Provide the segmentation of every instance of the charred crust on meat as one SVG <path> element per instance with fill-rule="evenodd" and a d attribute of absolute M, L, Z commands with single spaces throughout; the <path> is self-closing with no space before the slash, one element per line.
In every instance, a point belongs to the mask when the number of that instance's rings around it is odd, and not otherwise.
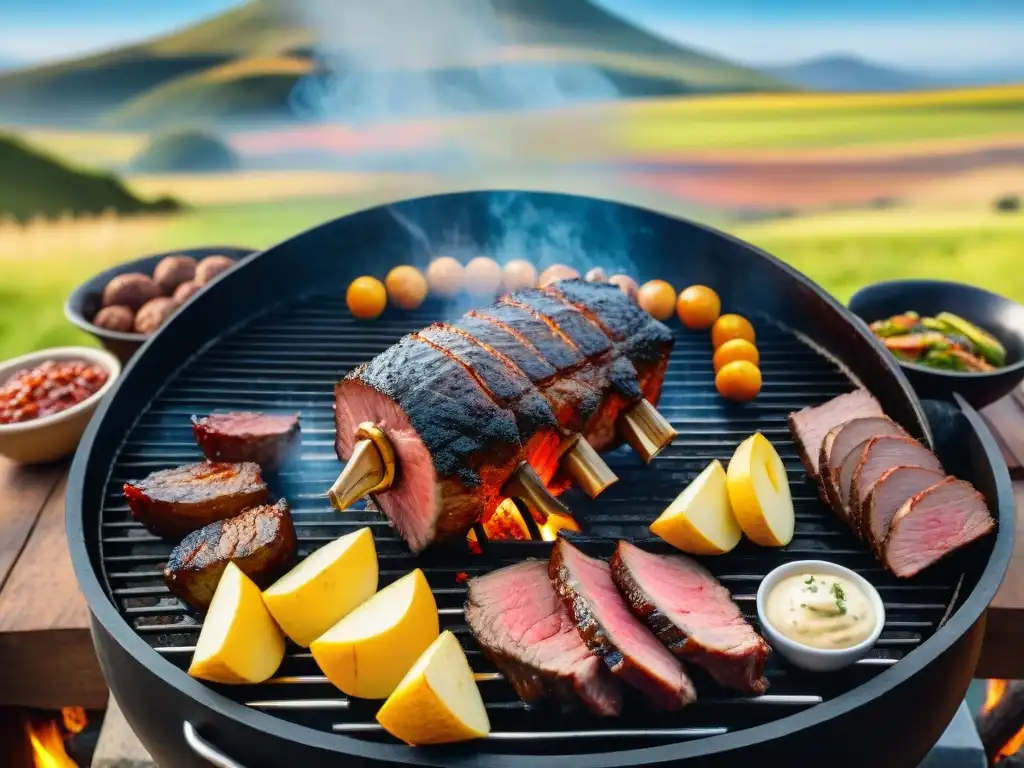
<path fill-rule="evenodd" d="M 211 461 L 244 462 L 248 461 L 258 463 L 265 471 L 275 471 L 295 456 L 301 444 L 299 414 L 271 415 L 258 412 L 233 412 L 202 417 L 192 417 L 194 435 L 205 456 Z"/>

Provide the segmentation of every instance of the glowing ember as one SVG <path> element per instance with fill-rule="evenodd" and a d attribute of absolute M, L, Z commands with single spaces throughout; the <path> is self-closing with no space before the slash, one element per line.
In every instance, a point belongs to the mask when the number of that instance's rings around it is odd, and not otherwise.
<path fill-rule="evenodd" d="M 79 734 L 88 724 L 88 719 L 85 710 L 80 707 L 66 707 L 62 709 L 62 716 L 64 728 L 71 734 Z"/>
<path fill-rule="evenodd" d="M 571 517 L 555 514 L 549 516 L 547 522 L 539 527 L 539 531 L 544 541 L 556 541 L 560 530 L 566 530 L 579 533 L 581 529 L 578 523 Z"/>
<path fill-rule="evenodd" d="M 986 699 L 982 708 L 982 712 L 987 714 L 996 706 L 1005 694 L 1008 684 L 1007 680 L 991 679 L 987 681 L 986 694 Z M 997 758 L 1012 756 L 1024 747 L 1024 728 L 1021 728 L 999 751 Z"/>
<path fill-rule="evenodd" d="M 529 529 L 514 502 L 510 499 L 505 499 L 488 521 L 484 523 L 484 530 L 489 540 L 531 540 Z M 554 514 L 549 516 L 547 521 L 537 527 L 543 541 L 555 541 L 560 530 L 579 532 L 581 528 L 574 519 L 568 516 Z M 478 554 L 481 550 L 474 531 L 470 531 L 467 535 L 471 551 Z"/>
<path fill-rule="evenodd" d="M 77 764 L 68 756 L 64 748 L 64 740 L 58 724 L 54 720 L 38 726 L 28 721 L 26 725 L 33 755 L 35 768 L 77 768 Z"/>

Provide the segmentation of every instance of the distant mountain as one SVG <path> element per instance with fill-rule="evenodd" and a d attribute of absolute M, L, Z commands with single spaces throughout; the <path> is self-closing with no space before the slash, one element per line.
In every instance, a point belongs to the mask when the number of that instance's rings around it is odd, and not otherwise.
<path fill-rule="evenodd" d="M 364 47 L 366 30 L 336 24 L 332 41 L 339 55 L 318 48 L 319 25 L 303 23 L 293 0 L 256 0 L 149 43 L 112 50 L 105 53 L 0 76 L 0 120 L 24 123 L 89 123 L 135 128 L 166 127 L 167 121 L 221 123 L 294 119 L 296 82 L 330 88 L 362 72 L 353 66 L 349 52 Z M 462 111 L 508 108 L 513 100 L 527 108 L 551 106 L 552 95 L 582 102 L 596 98 L 657 96 L 688 93 L 789 90 L 787 84 L 772 76 L 691 50 L 644 30 L 586 0 L 492 0 L 495 18 L 486 20 L 496 31 L 502 44 L 483 47 L 469 56 L 452 45 L 430 45 L 414 65 L 375 73 L 373 81 L 363 83 L 356 96 L 368 102 L 387 91 L 396 103 L 376 106 L 417 110 Z M 429 18 L 457 20 L 469 12 L 468 31 L 474 33 L 472 4 L 461 0 L 432 0 L 416 7 Z M 403 40 L 395 38 L 395 53 L 402 53 Z"/>
<path fill-rule="evenodd" d="M 829 55 L 814 58 L 788 65 L 760 67 L 762 71 L 803 89 L 830 92 L 877 92 L 922 90 L 939 87 L 946 84 L 926 74 L 872 62 L 854 55 Z"/>

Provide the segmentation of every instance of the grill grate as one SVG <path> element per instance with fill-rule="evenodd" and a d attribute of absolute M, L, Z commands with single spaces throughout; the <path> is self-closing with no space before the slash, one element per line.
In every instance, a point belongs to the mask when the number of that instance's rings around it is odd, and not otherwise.
<path fill-rule="evenodd" d="M 737 444 L 758 429 L 776 445 L 789 473 L 796 511 L 796 535 L 783 551 L 758 548 L 745 541 L 730 555 L 702 560 L 731 592 L 747 618 L 756 622 L 754 599 L 759 581 L 770 569 L 788 560 L 822 556 L 856 570 L 877 586 L 886 606 L 886 626 L 872 654 L 846 670 L 827 676 L 801 673 L 772 655 L 766 670 L 771 685 L 768 695 L 751 697 L 723 691 L 691 667 L 699 693 L 698 702 L 676 714 L 652 714 L 637 703 L 628 703 L 621 719 L 601 720 L 582 714 L 552 716 L 545 707 L 524 705 L 478 648 L 463 619 L 464 578 L 528 557 L 547 557 L 550 543 L 486 541 L 484 555 L 473 555 L 460 545 L 434 549 L 414 559 L 383 518 L 360 502 L 343 515 L 333 511 L 325 496 L 340 467 L 333 449 L 333 385 L 339 376 L 441 315 L 436 305 L 414 313 L 389 313 L 373 324 L 353 320 L 338 297 L 312 297 L 274 309 L 221 339 L 185 365 L 152 402 L 127 435 L 111 471 L 100 517 L 103 571 L 111 598 L 127 622 L 159 653 L 183 670 L 187 667 L 202 624 L 164 587 L 161 570 L 174 543 L 154 537 L 134 521 L 121 495 L 121 484 L 153 471 L 200 459 L 188 416 L 220 410 L 255 409 L 270 412 L 302 412 L 302 463 L 270 479 L 271 490 L 289 500 L 302 556 L 342 534 L 368 524 L 375 533 L 382 587 L 417 566 L 422 567 L 437 599 L 442 626 L 457 634 L 477 675 L 495 730 L 486 748 L 492 751 L 558 752 L 561 741 L 605 736 L 628 748 L 722 734 L 778 719 L 839 695 L 879 674 L 934 633 L 954 600 L 959 573 L 939 565 L 908 584 L 892 578 L 819 500 L 815 488 L 807 481 L 784 419 L 789 412 L 851 390 L 853 385 L 837 367 L 786 330 L 765 319 L 756 322 L 765 385 L 758 399 L 744 406 L 728 405 L 714 391 L 710 347 L 705 335 L 679 331 L 659 408 L 681 434 L 649 468 L 627 448 L 605 455 L 620 480 L 595 501 L 574 490 L 563 496 L 587 532 L 577 539 L 589 553 L 609 555 L 615 539 L 623 537 L 669 551 L 662 543 L 652 540 L 645 526 L 713 459 L 728 460 Z M 249 706 L 310 727 L 375 740 L 391 740 L 373 720 L 378 703 L 347 699 L 323 678 L 309 654 L 291 645 L 277 677 L 261 686 L 214 686 L 220 693 Z"/>

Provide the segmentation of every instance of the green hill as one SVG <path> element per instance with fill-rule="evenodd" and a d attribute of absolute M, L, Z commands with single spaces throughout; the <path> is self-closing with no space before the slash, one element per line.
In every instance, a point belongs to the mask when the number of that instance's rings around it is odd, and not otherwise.
<path fill-rule="evenodd" d="M 0 215 L 10 215 L 19 220 L 26 220 L 37 215 L 53 217 L 69 212 L 76 213 L 100 213 L 111 208 L 125 214 L 153 211 L 173 211 L 181 208 L 177 202 L 166 198 L 149 203 L 135 196 L 116 176 L 71 169 L 54 159 L 36 151 L 20 140 L 0 134 Z"/>
<path fill-rule="evenodd" d="M 144 173 L 216 172 L 235 170 L 241 165 L 235 152 L 217 135 L 194 130 L 183 130 L 164 133 L 155 137 L 150 144 L 131 160 L 130 167 L 133 172 Z"/>
<path fill-rule="evenodd" d="M 164 126 L 167 119 L 215 121 L 291 118 L 288 98 L 296 81 L 315 71 L 312 54 L 318 46 L 316 29 L 296 22 L 298 15 L 289 0 L 255 0 L 245 5 L 150 42 L 84 58 L 0 76 L 0 120 L 21 123 L 85 123 L 135 127 Z M 496 67 L 515 68 L 562 67 L 569 82 L 584 68 L 602 75 L 626 97 L 680 94 L 696 92 L 781 90 L 787 87 L 774 77 L 687 49 L 639 28 L 585 0 L 492 0 L 497 24 L 505 46 L 470 56 L 452 46 L 431 46 L 437 51 L 416 64 L 416 75 L 443 90 L 470 82 L 475 74 Z M 342 28 L 331 42 L 342 54 L 361 44 L 360 31 Z M 455 18 L 465 0 L 429 0 L 438 19 Z"/>

